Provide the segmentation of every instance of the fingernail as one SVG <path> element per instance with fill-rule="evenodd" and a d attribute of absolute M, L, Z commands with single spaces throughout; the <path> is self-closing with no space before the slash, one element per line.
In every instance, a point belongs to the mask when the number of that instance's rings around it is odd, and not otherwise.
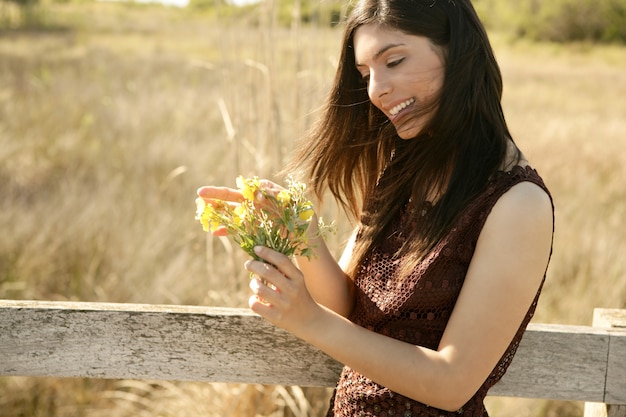
<path fill-rule="evenodd" d="M 258 279 L 251 279 L 249 283 L 249 286 L 253 291 L 257 291 L 259 288 L 259 284 L 257 280 Z"/>
<path fill-rule="evenodd" d="M 253 249 L 254 251 L 257 255 L 261 253 L 262 251 L 262 247 L 260 246 L 255 246 Z"/>

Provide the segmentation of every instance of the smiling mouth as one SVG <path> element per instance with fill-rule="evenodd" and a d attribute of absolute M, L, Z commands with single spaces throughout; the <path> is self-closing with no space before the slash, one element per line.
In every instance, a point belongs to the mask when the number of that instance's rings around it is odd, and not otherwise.
<path fill-rule="evenodd" d="M 403 110 L 415 102 L 415 98 L 411 98 L 395 106 L 391 109 L 390 108 L 389 113 L 392 117 L 397 115 Z"/>

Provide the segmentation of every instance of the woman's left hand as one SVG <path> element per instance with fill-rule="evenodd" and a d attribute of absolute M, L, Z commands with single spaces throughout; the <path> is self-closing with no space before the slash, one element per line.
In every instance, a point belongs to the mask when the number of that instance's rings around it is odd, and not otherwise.
<path fill-rule="evenodd" d="M 256 247 L 255 252 L 264 262 L 250 260 L 246 262 L 245 268 L 253 274 L 250 284 L 253 294 L 249 299 L 249 305 L 252 311 L 263 317 L 271 323 L 301 337 L 308 327 L 312 326 L 322 307 L 315 302 L 307 289 L 302 272 L 296 267 L 289 257 L 266 247 Z"/>

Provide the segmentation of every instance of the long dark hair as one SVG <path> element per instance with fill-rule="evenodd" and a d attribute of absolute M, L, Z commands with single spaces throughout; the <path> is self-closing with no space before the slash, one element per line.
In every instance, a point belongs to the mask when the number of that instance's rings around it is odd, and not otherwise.
<path fill-rule="evenodd" d="M 360 236 L 352 257 L 351 275 L 373 246 L 385 239 L 385 230 L 407 203 L 419 210 L 436 196 L 427 219 L 411 230 L 398 256 L 409 254 L 413 261 L 406 264 L 406 272 L 446 234 L 461 211 L 505 162 L 508 142 L 512 140 L 501 108 L 502 78 L 485 30 L 469 0 L 360 0 L 346 21 L 342 51 L 334 83 L 324 107 L 322 116 L 306 136 L 290 168 L 301 170 L 320 199 L 327 188 L 348 213 L 359 219 L 365 205 L 369 220 L 361 225 Z M 427 38 L 444 52 L 445 80 L 436 102 L 436 109 L 418 137 L 402 141 L 384 114 L 370 103 L 366 86 L 356 68 L 353 41 L 356 29 L 365 24 L 374 24 Z"/>

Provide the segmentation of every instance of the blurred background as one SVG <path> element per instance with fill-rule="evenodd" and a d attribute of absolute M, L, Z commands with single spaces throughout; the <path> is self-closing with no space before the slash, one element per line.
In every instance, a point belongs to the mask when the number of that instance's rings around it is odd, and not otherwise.
<path fill-rule="evenodd" d="M 234 185 L 237 174 L 283 180 L 274 175 L 288 161 L 295 144 L 315 118 L 333 78 L 340 47 L 341 20 L 351 6 L 345 1 L 271 0 L 235 3 L 222 0 L 175 0 L 171 4 L 88 0 L 0 0 L 0 299 L 59 300 L 246 307 L 248 292 L 243 253 L 228 240 L 208 237 L 195 220 L 195 189 L 204 184 Z M 556 203 L 556 230 L 553 259 L 534 322 L 590 325 L 594 307 L 626 308 L 626 14 L 624 0 L 475 0 L 475 5 L 487 27 L 505 78 L 504 107 L 514 138 L 550 186 Z M 0 415 L 9 417 L 52 416 L 244 416 L 324 416 L 330 389 L 274 386 L 8 377 L 0 379 Z M 579 403 L 488 397 L 488 408 L 495 417 L 583 416 L 583 405 Z M 351 227 L 328 199 L 322 210 L 326 219 L 338 219 L 338 234 L 329 238 L 331 248 L 338 255 Z"/>

